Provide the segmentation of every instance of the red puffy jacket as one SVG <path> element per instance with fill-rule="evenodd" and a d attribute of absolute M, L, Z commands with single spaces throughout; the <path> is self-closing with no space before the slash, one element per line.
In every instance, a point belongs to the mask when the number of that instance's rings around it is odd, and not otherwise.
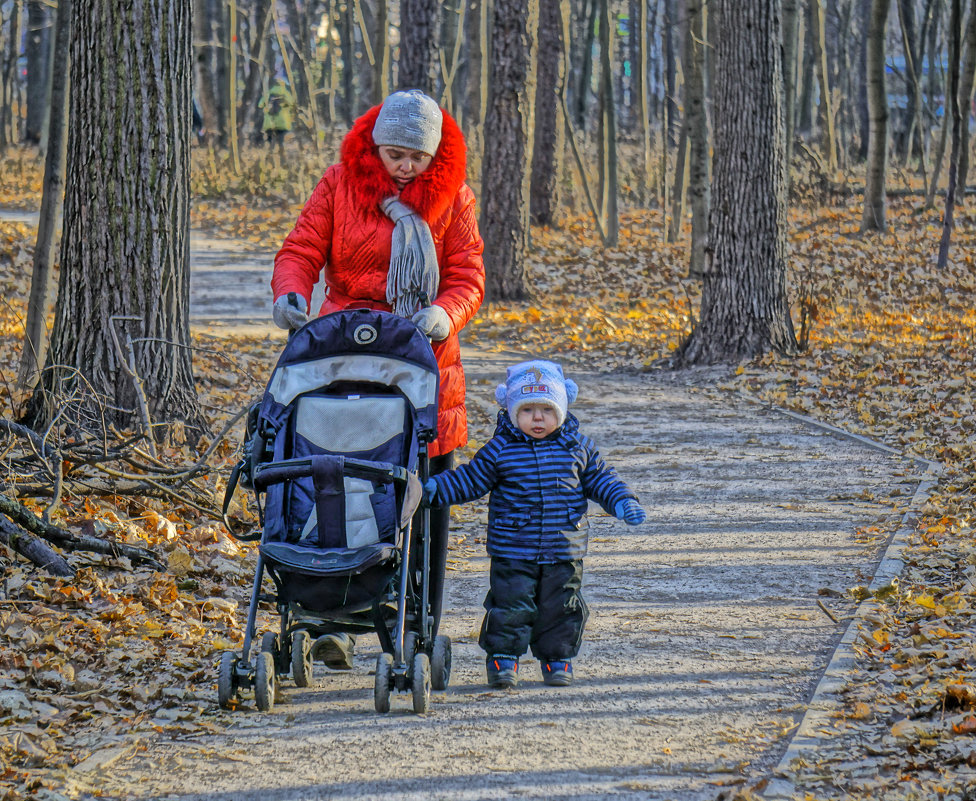
<path fill-rule="evenodd" d="M 385 299 L 393 226 L 378 204 L 399 190 L 381 162 L 371 133 L 381 106 L 376 106 L 359 118 L 341 144 L 340 163 L 328 167 L 277 255 L 271 283 L 275 299 L 292 291 L 309 298 L 323 266 L 327 295 L 318 315 L 352 306 L 391 310 Z M 465 385 L 457 333 L 479 309 L 484 295 L 483 243 L 477 225 L 474 194 L 465 182 L 466 152 L 463 136 L 455 121 L 444 111 L 441 142 L 427 169 L 399 192 L 400 200 L 420 214 L 429 226 L 436 249 L 440 271 L 439 293 L 434 301 L 446 311 L 452 323 L 449 338 L 432 344 L 440 369 L 438 437 L 429 450 L 432 456 L 446 453 L 467 443 Z"/>

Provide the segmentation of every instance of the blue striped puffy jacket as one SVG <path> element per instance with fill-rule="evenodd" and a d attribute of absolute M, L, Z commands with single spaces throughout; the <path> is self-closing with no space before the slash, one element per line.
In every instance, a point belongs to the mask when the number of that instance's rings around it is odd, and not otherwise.
<path fill-rule="evenodd" d="M 592 440 L 580 433 L 578 420 L 570 413 L 562 426 L 545 439 L 536 440 L 515 427 L 506 410 L 500 410 L 494 435 L 466 465 L 434 476 L 437 487 L 434 503 L 447 505 L 472 501 L 490 491 L 487 550 L 491 556 L 551 563 L 583 558 L 587 549 L 587 524 L 585 518 L 589 499 L 596 501 L 610 514 L 621 500 L 636 497 L 611 467 L 604 462 Z"/>

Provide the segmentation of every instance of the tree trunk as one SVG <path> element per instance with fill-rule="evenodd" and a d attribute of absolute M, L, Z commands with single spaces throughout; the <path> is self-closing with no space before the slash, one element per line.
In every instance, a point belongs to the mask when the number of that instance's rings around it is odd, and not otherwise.
<path fill-rule="evenodd" d="M 936 0 L 932 8 L 931 22 L 928 27 L 928 41 L 926 46 L 928 67 L 927 78 L 925 90 L 928 96 L 928 105 L 930 109 L 937 109 L 942 102 L 945 89 L 945 70 L 941 57 L 942 52 L 940 38 L 941 20 L 944 4 L 941 0 Z M 949 114 L 943 114 L 943 120 L 949 120 Z"/>
<path fill-rule="evenodd" d="M 36 380 L 38 369 L 44 364 L 47 347 L 47 317 L 53 292 L 53 270 L 55 250 L 58 243 L 56 233 L 63 206 L 69 110 L 69 89 L 72 0 L 59 0 L 56 12 L 56 28 L 54 52 L 58 60 L 52 76 L 51 101 L 48 144 L 45 159 L 44 183 L 33 262 L 31 285 L 27 314 L 25 344 L 21 357 L 18 380 L 22 388 L 32 387 Z"/>
<path fill-rule="evenodd" d="M 784 125 L 780 48 L 770 45 L 781 40 L 779 9 L 777 0 L 723 0 L 717 4 L 722 18 L 716 28 L 716 68 L 713 202 L 710 223 L 710 243 L 703 282 L 700 320 L 676 357 L 675 364 L 733 363 L 762 354 L 772 348 L 790 354 L 797 348 L 786 291 L 787 262 Z"/>
<path fill-rule="evenodd" d="M 951 116 L 948 114 L 943 114 L 942 124 L 940 130 L 932 165 L 931 177 L 926 194 L 925 208 L 934 208 L 934 203 L 935 195 L 938 189 L 939 180 L 945 155 L 945 150 L 948 137 L 948 133 L 951 127 Z"/>
<path fill-rule="evenodd" d="M 340 45 L 342 52 L 342 59 L 344 67 L 341 74 L 343 100 L 342 107 L 344 120 L 347 126 L 351 127 L 354 117 L 354 108 L 355 100 L 353 88 L 354 71 L 352 67 L 356 62 L 354 49 L 353 36 L 352 15 L 347 12 L 341 16 L 339 25 Z"/>
<path fill-rule="evenodd" d="M 438 0 L 401 0 L 400 53 L 398 78 L 396 84 L 399 89 L 419 89 L 435 98 L 438 93 L 438 79 L 440 10 Z"/>
<path fill-rule="evenodd" d="M 19 140 L 18 120 L 14 115 L 15 104 L 19 105 L 19 95 L 17 74 L 17 63 L 20 52 L 22 0 L 14 0 L 9 7 L 8 28 L 6 46 L 0 58 L 0 154 Z"/>
<path fill-rule="evenodd" d="M 275 4 L 284 12 L 285 26 L 282 26 L 280 17 L 275 20 L 275 32 L 283 62 L 285 76 L 295 101 L 294 128 L 298 131 L 303 131 L 314 143 L 318 141 L 316 133 L 316 110 L 312 102 L 313 81 L 311 77 L 312 54 L 310 37 L 303 13 L 296 0 L 275 0 Z"/>
<path fill-rule="evenodd" d="M 670 0 L 665 0 L 661 28 L 661 34 L 658 82 L 664 89 L 664 95 L 660 103 L 659 111 L 661 136 L 660 141 L 660 163 L 659 167 L 660 185 L 659 193 L 662 212 L 662 224 L 661 228 L 665 242 L 668 241 L 668 212 L 670 205 L 670 184 L 668 179 L 669 165 L 670 137 L 673 118 L 671 88 L 668 81 L 670 59 L 674 55 L 670 45 L 672 21 Z"/>
<path fill-rule="evenodd" d="M 259 144 L 261 140 L 263 114 L 258 107 L 259 100 L 262 94 L 265 56 L 268 49 L 268 30 L 272 20 L 273 8 L 273 0 L 255 0 L 252 10 L 253 37 L 250 43 L 246 82 L 241 104 L 241 111 L 238 117 L 239 135 L 242 139 L 247 138 L 254 144 Z"/>
<path fill-rule="evenodd" d="M 783 81 L 787 179 L 787 193 L 789 193 L 796 112 L 797 61 L 800 12 L 800 0 L 782 0 L 783 54 Z"/>
<path fill-rule="evenodd" d="M 960 151 L 962 145 L 961 136 L 960 82 L 961 30 L 962 23 L 961 0 L 951 0 L 950 10 L 949 37 L 948 83 L 946 96 L 949 114 L 952 121 L 951 147 L 948 180 L 943 219 L 943 227 L 937 263 L 937 268 L 943 270 L 947 266 L 948 254 L 951 238 Z"/>
<path fill-rule="evenodd" d="M 636 82 L 638 118 L 642 146 L 641 151 L 641 202 L 646 206 L 650 206 L 651 196 L 650 178 L 652 159 L 651 114 L 649 96 L 650 91 L 649 80 L 649 55 L 650 45 L 653 40 L 653 35 L 649 29 L 647 4 L 642 2 L 637 4 L 637 19 L 634 23 L 638 25 L 638 55 L 636 67 L 639 71 Z"/>
<path fill-rule="evenodd" d="M 703 276 L 710 198 L 709 153 L 708 123 L 706 100 L 706 58 L 708 37 L 707 12 L 703 0 L 687 0 L 688 32 L 686 39 L 685 111 L 688 123 L 689 171 L 688 191 L 692 216 L 691 252 L 689 268 L 689 276 L 696 278 Z"/>
<path fill-rule="evenodd" d="M 109 424 L 128 426 L 141 420 L 144 426 L 180 421 L 192 429 L 205 429 L 195 392 L 189 346 L 189 147 L 191 100 L 191 0 L 145 0 L 138 4 L 120 5 L 112 0 L 91 0 L 73 6 L 71 61 L 71 135 L 68 154 L 59 290 L 49 363 L 42 386 L 47 395 L 37 398 L 35 420 L 48 421 L 53 408 L 61 408 L 67 420 L 90 429 Z"/>
<path fill-rule="evenodd" d="M 491 28 L 489 99 L 484 134 L 485 139 L 482 181 L 482 206 L 480 227 L 485 243 L 486 295 L 489 300 L 516 300 L 526 298 L 524 255 L 528 237 L 529 171 L 528 159 L 534 122 L 532 100 L 535 90 L 535 81 L 532 37 L 537 28 L 537 6 L 517 0 L 495 0 Z"/>
<path fill-rule="evenodd" d="M 916 72 L 918 76 L 918 100 L 917 104 L 918 146 L 922 163 L 929 167 L 931 163 L 931 147 L 933 119 L 925 105 L 925 87 L 923 81 L 925 74 L 923 66 L 928 56 L 928 43 L 930 38 L 929 31 L 939 18 L 942 0 L 925 0 L 922 10 L 921 23 L 918 36 L 918 50 L 915 62 Z"/>
<path fill-rule="evenodd" d="M 374 105 L 381 104 L 390 92 L 391 78 L 391 57 L 388 37 L 389 23 L 388 0 L 376 0 L 376 6 L 373 44 L 374 60 L 374 73 L 372 87 L 372 101 Z"/>
<path fill-rule="evenodd" d="M 593 62 L 592 55 L 596 29 L 596 17 L 600 0 L 584 0 L 580 15 L 583 26 L 582 38 L 583 46 L 580 55 L 580 67 L 576 74 L 578 79 L 574 96 L 574 114 L 576 127 L 581 131 L 586 131 L 586 114 L 590 89 Z"/>
<path fill-rule="evenodd" d="M 442 39 L 444 43 L 442 48 L 440 61 L 443 89 L 442 107 L 448 108 L 460 126 L 464 126 L 465 97 L 464 86 L 466 71 L 462 50 L 467 13 L 468 0 L 453 0 L 452 4 L 444 6 L 445 16 L 442 27 Z"/>
<path fill-rule="evenodd" d="M 678 58 L 676 53 L 675 38 L 675 32 L 680 21 L 680 15 L 677 8 L 678 0 L 664 0 L 665 10 L 665 16 L 662 28 L 662 34 L 664 38 L 663 46 L 665 53 L 663 62 L 666 114 L 667 126 L 664 131 L 665 141 L 668 147 L 673 143 L 677 123 L 680 117 L 677 103 L 678 81 L 677 70 Z"/>
<path fill-rule="evenodd" d="M 796 135 L 808 140 L 812 137 L 814 125 L 812 112 L 818 49 L 819 42 L 816 41 L 817 28 L 816 17 L 817 0 L 812 0 L 807 4 L 802 20 L 801 31 L 798 38 L 801 54 L 799 58 L 797 84 Z"/>
<path fill-rule="evenodd" d="M 837 71 L 839 95 L 842 99 L 837 110 L 838 166 L 844 165 L 854 150 L 856 109 L 860 106 L 855 89 L 859 71 L 854 64 L 854 49 L 847 33 L 850 29 L 856 0 L 844 0 L 838 11 L 839 19 L 832 38 L 836 43 L 837 57 Z"/>
<path fill-rule="evenodd" d="M 686 215 L 687 188 L 689 168 L 688 155 L 688 144 L 689 136 L 687 115 L 684 115 L 675 159 L 674 180 L 671 196 L 671 214 L 667 234 L 667 241 L 673 244 L 680 240 L 682 228 Z"/>
<path fill-rule="evenodd" d="M 859 49 L 857 64 L 858 73 L 853 83 L 854 90 L 857 98 L 857 113 L 859 128 L 859 144 L 857 156 L 858 161 L 865 161 L 869 159 L 868 151 L 869 147 L 871 116 L 868 96 L 870 79 L 869 61 L 870 35 L 865 35 L 858 38 Z M 858 17 L 855 30 L 860 31 L 869 31 L 871 24 L 871 9 L 876 0 L 858 0 Z M 854 92 L 850 92 L 847 97 L 855 97 Z"/>
<path fill-rule="evenodd" d="M 620 65 L 622 93 L 621 93 L 623 120 L 627 133 L 632 135 L 641 133 L 637 128 L 639 121 L 637 116 L 640 112 L 640 77 L 638 72 L 641 64 L 642 40 L 640 25 L 642 19 L 641 8 L 644 0 L 628 0 L 628 7 L 626 49 L 626 63 Z"/>
<path fill-rule="evenodd" d="M 219 131 L 219 127 L 212 58 L 213 50 L 211 43 L 212 31 L 208 0 L 193 0 L 194 76 L 193 85 L 203 124 L 204 138 L 207 143 L 212 145 L 216 142 Z"/>
<path fill-rule="evenodd" d="M 815 25 L 812 38 L 815 43 L 816 52 L 817 76 L 820 89 L 819 111 L 818 116 L 821 132 L 822 150 L 829 168 L 833 171 L 838 167 L 837 142 L 834 121 L 834 113 L 827 57 L 826 28 L 823 0 L 812 0 L 811 17 Z"/>
<path fill-rule="evenodd" d="M 28 0 L 27 11 L 27 34 L 25 44 L 25 51 L 27 74 L 27 112 L 25 130 L 25 141 L 36 145 L 41 142 L 48 106 L 49 53 L 51 45 L 52 16 L 49 4 L 43 0 Z"/>
<path fill-rule="evenodd" d="M 339 54 L 334 42 L 330 39 L 326 44 L 326 54 L 322 61 L 322 75 L 319 84 L 319 91 L 326 101 L 318 105 L 323 119 L 326 124 L 333 123 L 338 119 L 336 99 L 338 92 Z M 327 0 L 325 16 L 329 19 L 330 31 L 334 29 L 337 23 L 338 14 L 334 9 L 340 0 Z"/>
<path fill-rule="evenodd" d="M 376 75 L 375 67 L 377 56 L 373 50 L 373 44 L 376 37 L 373 11 L 367 0 L 352 0 L 347 7 L 350 9 L 350 24 L 357 68 L 353 71 L 352 82 L 353 99 L 350 105 L 353 118 L 357 118 L 374 104 L 372 100 L 374 91 L 373 86 Z M 306 10 L 308 25 L 313 37 L 317 42 L 318 36 L 315 30 L 320 11 L 310 3 Z M 313 44 L 311 51 L 314 64 L 319 58 L 317 45 Z"/>
<path fill-rule="evenodd" d="M 228 4 L 234 0 L 210 0 L 209 14 L 213 22 L 212 35 L 212 46 L 214 70 L 214 85 L 218 139 L 221 148 L 227 147 L 228 125 L 228 112 L 230 104 L 229 62 Z"/>
<path fill-rule="evenodd" d="M 531 175 L 530 214 L 533 221 L 542 225 L 553 225 L 559 206 L 558 188 L 559 160 L 564 150 L 564 129 L 558 107 L 558 99 L 563 94 L 564 71 L 563 28 L 561 6 L 564 0 L 541 0 L 538 30 L 538 77 L 535 98 L 535 128 Z"/>
<path fill-rule="evenodd" d="M 915 12 L 912 0 L 896 0 L 902 35 L 902 47 L 905 64 L 906 104 L 904 118 L 894 125 L 892 146 L 896 153 L 901 153 L 902 164 L 908 164 L 912 155 L 912 133 L 919 132 L 920 90 L 920 66 L 915 23 Z"/>
<path fill-rule="evenodd" d="M 602 148 L 601 146 L 602 182 L 601 191 L 603 216 L 605 220 L 606 240 L 605 244 L 612 247 L 617 245 L 619 232 L 618 200 L 619 188 L 618 184 L 616 120 L 616 105 L 613 87 L 613 27 L 609 0 L 600 0 L 600 33 L 602 106 L 601 127 Z"/>
<path fill-rule="evenodd" d="M 238 110 L 237 102 L 238 92 L 238 65 L 239 43 L 241 41 L 238 16 L 237 0 L 228 0 L 228 20 L 226 41 L 227 61 L 227 90 L 225 114 L 226 120 L 224 129 L 227 137 L 227 143 L 230 149 L 232 166 L 235 175 L 241 175 L 241 170 L 237 116 Z"/>
<path fill-rule="evenodd" d="M 886 231 L 886 193 L 885 186 L 887 163 L 887 133 L 888 111 L 885 81 L 885 35 L 889 0 L 871 0 L 871 5 L 867 37 L 867 62 L 866 71 L 869 118 L 869 141 L 865 191 L 861 227 L 862 232 L 873 230 Z"/>
<path fill-rule="evenodd" d="M 976 2 L 970 3 L 964 53 L 961 70 L 958 100 L 961 113 L 960 144 L 957 182 L 960 188 L 963 202 L 965 201 L 968 178 L 970 146 L 970 110 L 972 106 L 973 87 L 976 74 Z"/>
<path fill-rule="evenodd" d="M 488 57 L 490 33 L 489 21 L 490 17 L 491 0 L 483 0 L 470 9 L 465 18 L 465 76 L 464 106 L 466 123 L 464 130 L 469 139 L 469 151 L 480 152 L 481 132 L 486 114 L 489 66 Z"/>

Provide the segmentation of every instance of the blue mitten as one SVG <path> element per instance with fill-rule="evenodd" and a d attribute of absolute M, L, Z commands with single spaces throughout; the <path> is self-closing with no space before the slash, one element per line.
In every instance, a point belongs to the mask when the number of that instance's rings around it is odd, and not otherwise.
<path fill-rule="evenodd" d="M 644 511 L 636 500 L 627 498 L 617 503 L 614 509 L 614 516 L 622 520 L 629 525 L 634 526 L 644 523 L 645 517 Z"/>
<path fill-rule="evenodd" d="M 429 506 L 433 505 L 437 492 L 437 486 L 436 482 L 433 478 L 429 478 L 425 483 L 423 487 L 423 502 Z"/>

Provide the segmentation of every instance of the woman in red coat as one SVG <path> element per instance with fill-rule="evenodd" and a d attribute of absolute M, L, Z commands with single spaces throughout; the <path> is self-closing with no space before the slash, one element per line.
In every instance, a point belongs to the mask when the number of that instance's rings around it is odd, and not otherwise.
<path fill-rule="evenodd" d="M 430 447 L 432 474 L 453 468 L 454 450 L 467 442 L 465 385 L 457 334 L 481 306 L 484 294 L 483 243 L 477 225 L 474 194 L 466 183 L 466 146 L 457 123 L 422 91 L 396 92 L 357 119 L 341 146 L 339 163 L 328 167 L 276 257 L 272 281 L 275 323 L 284 328 L 298 328 L 306 321 L 312 289 L 324 268 L 326 296 L 318 315 L 350 307 L 379 309 L 409 316 L 431 339 L 440 370 L 438 439 Z M 432 575 L 443 576 L 448 542 L 449 506 L 431 510 Z M 344 647 L 343 635 L 327 635 L 317 650 L 328 665 L 351 668 L 351 649 Z M 443 595 L 438 590 L 431 600 L 435 621 L 439 621 Z M 289 292 L 297 298 L 297 307 L 289 301 Z"/>

